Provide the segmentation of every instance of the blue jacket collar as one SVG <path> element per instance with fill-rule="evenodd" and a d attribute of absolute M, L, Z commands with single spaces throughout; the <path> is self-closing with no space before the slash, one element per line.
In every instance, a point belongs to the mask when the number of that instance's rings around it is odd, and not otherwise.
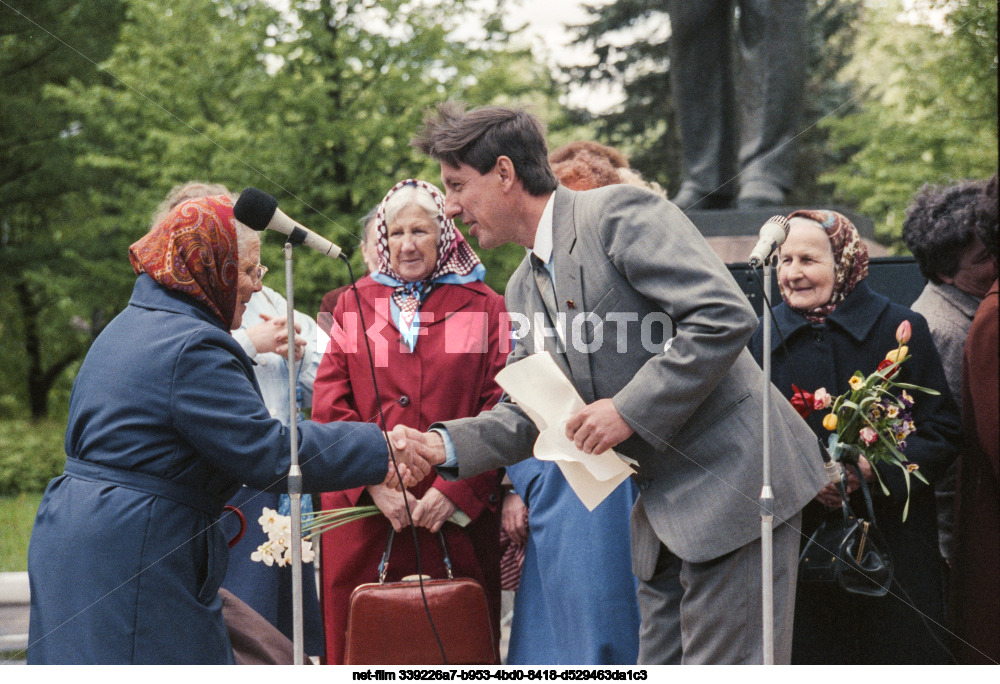
<path fill-rule="evenodd" d="M 826 320 L 826 326 L 840 328 L 857 342 L 861 342 L 865 340 L 883 312 L 890 304 L 889 299 L 871 290 L 866 281 L 862 280 Z M 782 302 L 774 311 L 774 320 L 781 332 L 789 342 L 801 329 L 814 327 L 812 323 Z M 780 336 L 775 333 L 772 337 L 772 351 L 777 350 L 781 344 Z"/>
<path fill-rule="evenodd" d="M 180 292 L 168 289 L 156 282 L 146 274 L 140 274 L 135 284 L 132 296 L 128 305 L 151 310 L 159 310 L 191 316 L 211 324 L 228 333 L 225 325 L 219 317 L 206 306 L 194 299 Z"/>

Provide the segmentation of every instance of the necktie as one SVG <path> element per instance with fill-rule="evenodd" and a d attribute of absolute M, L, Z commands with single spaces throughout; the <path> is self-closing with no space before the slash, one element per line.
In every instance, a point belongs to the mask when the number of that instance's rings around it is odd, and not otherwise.
<path fill-rule="evenodd" d="M 558 309 L 555 298 L 554 286 L 550 275 L 544 264 L 535 254 L 531 252 L 530 261 L 535 281 L 545 307 L 550 324 L 557 330 L 559 344 L 556 351 L 564 354 L 565 346 L 564 333 L 556 323 L 558 319 Z"/>

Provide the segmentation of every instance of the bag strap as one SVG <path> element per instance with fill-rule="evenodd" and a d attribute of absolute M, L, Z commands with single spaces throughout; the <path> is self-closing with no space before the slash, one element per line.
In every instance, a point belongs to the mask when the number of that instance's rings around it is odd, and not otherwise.
<path fill-rule="evenodd" d="M 845 526 L 849 524 L 852 516 L 852 512 L 849 505 L 849 497 L 847 491 L 847 473 L 842 464 L 840 478 L 836 483 L 837 488 L 841 496 L 842 509 L 842 513 Z"/>
<path fill-rule="evenodd" d="M 875 516 L 873 508 L 873 503 L 869 488 L 859 466 L 855 463 L 851 463 L 857 474 L 860 483 L 859 487 L 862 493 L 866 508 L 869 522 L 873 524 L 875 523 Z"/>
<path fill-rule="evenodd" d="M 378 567 L 378 580 L 380 584 L 384 584 L 388 569 L 388 564 L 395 533 L 394 529 L 390 528 L 385 547 L 381 560 Z M 437 533 L 441 543 L 443 552 L 443 560 L 449 580 L 454 579 L 452 565 L 446 544 L 444 535 L 441 529 Z"/>

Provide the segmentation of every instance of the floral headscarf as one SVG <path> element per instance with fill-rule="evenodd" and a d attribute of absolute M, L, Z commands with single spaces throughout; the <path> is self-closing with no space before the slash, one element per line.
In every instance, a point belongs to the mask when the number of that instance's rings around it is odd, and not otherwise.
<path fill-rule="evenodd" d="M 237 285 L 239 270 L 237 239 L 232 200 L 224 194 L 187 200 L 173 208 L 164 219 L 130 247 L 129 257 L 136 274 L 145 273 L 162 286 L 183 293 L 204 304 L 230 329 L 235 314 L 237 299 Z"/>
<path fill-rule="evenodd" d="M 419 328 L 419 306 L 435 284 L 456 284 L 484 280 L 485 268 L 450 218 L 445 215 L 445 196 L 433 185 L 417 179 L 408 179 L 399 182 L 388 192 L 378 207 L 375 220 L 376 240 L 376 251 L 379 262 L 378 270 L 371 275 L 375 281 L 393 287 L 392 300 L 399 313 L 395 318 L 397 326 L 412 351 L 415 347 Z M 409 184 L 427 191 L 433 199 L 438 213 L 434 218 L 439 225 L 437 259 L 431 274 L 421 281 L 406 281 L 391 268 L 388 240 L 388 225 L 386 221 L 386 208 L 391 196 Z"/>
<path fill-rule="evenodd" d="M 848 218 L 837 212 L 828 210 L 799 210 L 789 214 L 788 219 L 799 217 L 812 220 L 818 223 L 825 232 L 831 244 L 834 263 L 834 285 L 830 299 L 826 304 L 807 310 L 796 309 L 813 323 L 822 323 L 853 290 L 857 284 L 868 275 L 868 254 L 867 249 L 856 228 Z M 787 293 L 778 280 L 783 299 L 788 303 Z"/>

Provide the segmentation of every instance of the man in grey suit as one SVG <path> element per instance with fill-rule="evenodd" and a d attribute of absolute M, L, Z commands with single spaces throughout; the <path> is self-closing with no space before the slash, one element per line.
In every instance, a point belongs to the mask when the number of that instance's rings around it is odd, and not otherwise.
<path fill-rule="evenodd" d="M 542 125 L 525 111 L 494 106 L 467 111 L 456 103 L 444 103 L 414 143 L 441 163 L 448 216 L 461 218 L 484 248 L 515 242 L 530 251 L 510 279 L 506 293 L 507 310 L 544 324 L 517 340 L 508 365 L 536 351 L 549 350 L 587 404 L 567 424 L 567 435 L 587 454 L 613 448 L 637 461 L 640 497 L 632 513 L 633 568 L 640 581 L 640 663 L 753 663 L 762 661 L 760 508 L 763 378 L 745 346 L 758 321 L 738 286 L 698 231 L 674 205 L 642 189 L 621 185 L 581 193 L 559 187 L 548 165 Z M 825 483 L 821 458 L 812 432 L 775 389 L 771 444 L 773 459 L 775 662 L 789 662 L 801 509 Z M 395 443 L 435 463 L 445 476 L 464 477 L 531 457 L 538 431 L 527 414 L 506 400 L 476 417 L 435 424 L 427 434 L 406 430 L 406 440 L 394 433 Z"/>

